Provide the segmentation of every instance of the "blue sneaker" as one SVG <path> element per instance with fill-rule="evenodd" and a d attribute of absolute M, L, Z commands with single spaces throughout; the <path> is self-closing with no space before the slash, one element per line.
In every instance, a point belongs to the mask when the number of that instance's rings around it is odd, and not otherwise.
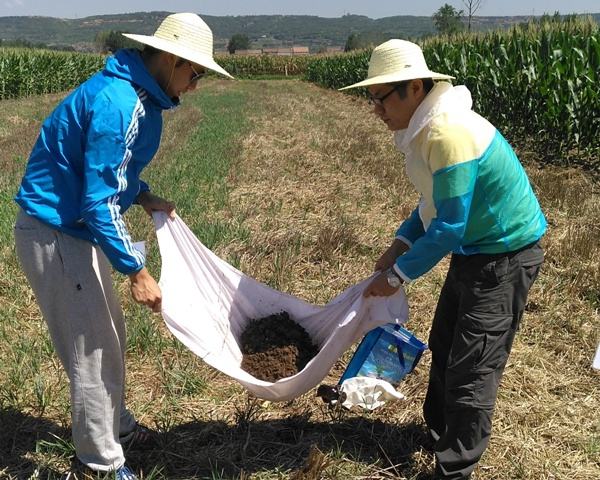
<path fill-rule="evenodd" d="M 127 465 L 123 465 L 123 466 L 116 470 L 115 473 L 115 480 L 138 480 L 137 476 Z"/>
<path fill-rule="evenodd" d="M 105 472 L 92 470 L 76 458 L 75 457 L 70 472 L 67 473 L 65 477 L 61 477 L 65 480 L 138 480 L 137 476 L 126 464 L 116 470 Z"/>

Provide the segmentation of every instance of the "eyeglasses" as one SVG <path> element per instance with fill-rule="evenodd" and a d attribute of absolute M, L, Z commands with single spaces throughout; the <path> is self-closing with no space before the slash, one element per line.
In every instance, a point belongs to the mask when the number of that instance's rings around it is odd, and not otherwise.
<path fill-rule="evenodd" d="M 190 79 L 189 83 L 191 84 L 198 81 L 201 78 L 206 74 L 206 71 L 204 70 L 200 72 L 197 72 L 192 63 L 188 62 L 193 73 L 192 77 Z"/>
<path fill-rule="evenodd" d="M 400 88 L 400 85 L 395 85 L 390 91 L 381 97 L 377 97 L 368 92 L 368 96 L 369 104 L 382 107 L 385 100 L 386 99 Z"/>

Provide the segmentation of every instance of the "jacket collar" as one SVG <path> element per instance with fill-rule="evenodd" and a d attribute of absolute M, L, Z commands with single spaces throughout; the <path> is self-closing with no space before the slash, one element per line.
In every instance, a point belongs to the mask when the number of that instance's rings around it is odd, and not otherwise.
<path fill-rule="evenodd" d="M 145 90 L 152 101 L 162 109 L 170 109 L 175 107 L 179 104 L 179 100 L 169 98 L 152 75 L 148 71 L 138 51 L 134 49 L 123 49 L 118 51 L 106 61 L 105 73 L 117 77 L 122 78 Z"/>
<path fill-rule="evenodd" d="M 464 86 L 458 86 L 454 87 L 448 82 L 437 82 L 415 111 L 406 129 L 400 130 L 394 132 L 394 140 L 397 148 L 406 154 L 411 150 L 409 146 L 411 142 L 436 116 L 450 111 L 454 112 L 462 110 L 466 111 L 470 111 L 472 107 L 472 100 L 470 91 Z"/>

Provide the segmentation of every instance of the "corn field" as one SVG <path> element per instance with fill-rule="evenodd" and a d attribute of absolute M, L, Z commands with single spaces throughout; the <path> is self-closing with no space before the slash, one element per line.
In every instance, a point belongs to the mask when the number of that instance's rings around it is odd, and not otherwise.
<path fill-rule="evenodd" d="M 91 54 L 49 51 L 30 49 L 0 49 L 0 99 L 17 98 L 40 94 L 61 92 L 74 88 L 103 67 L 105 60 L 104 56 Z M 304 76 L 307 65 L 314 60 L 314 56 L 231 56 L 216 57 L 217 62 L 235 77 L 244 78 L 262 76 Z"/>
<path fill-rule="evenodd" d="M 425 42 L 422 47 L 430 69 L 456 77 L 455 84 L 465 84 L 472 92 L 476 110 L 487 118 L 509 137 L 531 137 L 541 153 L 585 153 L 596 158 L 600 145 L 600 32 L 596 22 L 579 19 L 561 23 L 531 24 L 514 28 L 507 32 L 460 36 L 451 38 L 438 37 Z M 339 88 L 366 78 L 371 51 L 363 51 L 335 57 L 317 59 L 308 66 L 307 76 L 309 80 L 329 88 Z"/>
<path fill-rule="evenodd" d="M 101 69 L 105 60 L 103 56 L 90 54 L 61 52 L 27 49 L 0 49 L 0 99 L 16 98 L 40 94 L 62 92 L 70 89 L 81 83 L 94 73 Z"/>
<path fill-rule="evenodd" d="M 490 120 L 509 138 L 528 138 L 541 155 L 585 156 L 597 160 L 600 148 L 600 29 L 592 19 L 576 18 L 561 22 L 538 23 L 515 27 L 508 31 L 447 37 L 435 37 L 422 43 L 424 54 L 431 69 L 456 76 L 455 84 L 464 84 L 472 91 L 476 110 Z M 0 99 L 66 91 L 76 86 L 102 67 L 105 59 L 99 55 L 24 49 L 0 49 Z M 339 88 L 366 78 L 371 51 L 366 51 L 330 56 L 221 56 L 215 60 L 235 77 L 243 78 L 263 76 L 300 76 L 328 88 Z"/>
<path fill-rule="evenodd" d="M 270 55 L 246 56 L 227 55 L 215 57 L 216 62 L 235 77 L 244 78 L 262 76 L 301 76 L 305 74 L 307 66 L 315 59 L 315 56 L 274 56 Z"/>

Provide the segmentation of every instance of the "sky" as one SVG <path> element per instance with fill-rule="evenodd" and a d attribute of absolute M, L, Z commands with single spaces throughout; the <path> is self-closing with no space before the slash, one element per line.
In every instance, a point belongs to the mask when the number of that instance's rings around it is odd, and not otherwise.
<path fill-rule="evenodd" d="M 377 18 L 398 15 L 430 16 L 446 2 L 459 10 L 465 10 L 463 0 L 421 0 L 415 1 L 385 0 L 374 1 L 358 0 L 172 0 L 164 1 L 144 0 L 0 0 L 0 16 L 28 16 L 35 15 L 65 18 L 78 18 L 95 15 L 158 10 L 176 12 L 193 12 L 201 14 L 220 16 L 231 15 L 266 15 L 270 14 L 293 15 L 315 15 L 323 17 L 339 17 L 347 13 L 365 15 L 371 18 Z M 540 15 L 545 13 L 552 14 L 558 10 L 561 14 L 576 13 L 600 13 L 600 0 L 482 0 L 482 4 L 475 15 L 492 16 Z"/>

